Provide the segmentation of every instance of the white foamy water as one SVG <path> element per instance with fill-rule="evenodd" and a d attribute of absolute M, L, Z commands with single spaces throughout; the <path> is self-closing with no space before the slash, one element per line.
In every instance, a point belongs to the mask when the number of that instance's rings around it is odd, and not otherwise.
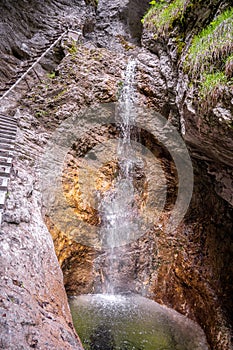
<path fill-rule="evenodd" d="M 135 83 L 134 79 L 136 66 L 136 62 L 132 60 L 128 64 L 125 75 L 125 80 L 117 107 L 115 119 L 120 131 L 120 136 L 118 141 L 117 154 L 119 172 L 111 188 L 104 193 L 99 205 L 99 210 L 101 218 L 101 226 L 100 235 L 105 246 L 110 249 L 110 262 L 109 267 L 106 272 L 107 278 L 106 292 L 110 293 L 114 293 L 114 287 L 112 275 L 114 274 L 113 263 L 115 259 L 114 248 L 124 245 L 133 240 L 140 229 L 140 219 L 138 212 L 137 204 L 135 199 L 137 194 L 134 185 L 134 178 L 133 178 L 135 166 L 142 162 L 136 155 L 132 141 L 132 127 L 135 117 Z"/>
<path fill-rule="evenodd" d="M 133 232 L 135 232 L 139 229 L 138 224 L 137 206 L 135 200 L 135 190 L 133 182 L 133 175 L 135 164 L 139 161 L 135 155 L 131 140 L 131 134 L 132 124 L 134 121 L 134 99 L 135 101 L 134 77 L 136 66 L 136 61 L 129 61 L 126 71 L 125 77 L 125 81 L 123 86 L 116 113 L 116 122 L 120 130 L 120 137 L 118 141 L 117 153 L 119 172 L 117 177 L 110 190 L 106 191 L 99 205 L 99 210 L 102 220 L 102 225 L 100 234 L 106 246 L 112 249 L 115 247 L 123 245 L 131 240 L 133 236 Z"/>

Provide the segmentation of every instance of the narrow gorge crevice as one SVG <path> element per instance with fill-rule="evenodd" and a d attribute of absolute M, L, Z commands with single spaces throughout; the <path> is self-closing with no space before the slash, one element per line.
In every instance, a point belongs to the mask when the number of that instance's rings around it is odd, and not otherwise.
<path fill-rule="evenodd" d="M 174 309 L 198 323 L 204 330 L 211 350 L 231 350 L 232 304 L 232 96 L 230 77 L 225 85 L 215 87 L 216 96 L 202 98 L 199 91 L 200 77 L 192 75 L 192 65 L 187 72 L 187 58 L 191 60 L 190 48 L 193 38 L 231 6 L 230 1 L 181 1 L 180 8 L 173 10 L 179 1 L 138 1 L 117 1 L 101 0 L 97 2 L 51 0 L 47 2 L 19 1 L 1 1 L 2 10 L 0 56 L 1 88 L 5 85 L 25 61 L 31 59 L 37 50 L 42 49 L 53 35 L 69 28 L 83 34 L 67 36 L 38 68 L 41 78 L 29 77 L 30 91 L 24 84 L 12 95 L 1 101 L 1 112 L 18 119 L 18 130 L 15 155 L 0 234 L 2 263 L 0 308 L 2 317 L 0 346 L 4 349 L 82 349 L 72 323 L 67 297 L 84 294 L 105 293 L 107 270 L 111 262 L 109 250 L 88 244 L 73 235 L 67 216 L 64 220 L 67 231 L 54 220 L 43 199 L 41 185 L 41 159 L 48 149 L 51 141 L 71 130 L 69 148 L 63 163 L 62 184 L 64 198 L 78 220 L 98 228 L 102 224 L 99 212 L 89 203 L 94 203 L 93 192 L 87 199 L 83 193 L 91 186 L 84 174 L 88 156 L 93 161 L 96 156 L 91 150 L 119 137 L 119 130 L 114 123 L 108 125 L 101 120 L 103 111 L 112 114 L 121 93 L 128 61 L 132 58 L 137 60 L 135 83 L 138 107 L 162 115 L 181 133 L 191 157 L 194 176 L 194 187 L 189 210 L 176 230 L 167 232 L 165 228 L 177 198 L 179 186 L 179 175 L 169 150 L 148 130 L 139 127 L 134 130 L 137 142 L 150 151 L 158 164 L 157 172 L 148 174 L 139 167 L 135 170 L 134 183 L 141 196 L 141 207 L 148 198 L 148 182 L 154 181 L 158 196 L 165 181 L 167 190 L 164 209 L 157 224 L 136 240 L 115 251 L 117 257 L 115 281 L 117 293 L 133 292 Z M 103 163 L 93 176 L 94 188 L 101 195 L 110 188 L 120 170 L 116 158 L 110 151 L 110 160 Z M 94 106 L 97 117 L 85 125 L 84 114 Z M 169 20 L 163 22 L 163 6 L 171 11 Z M 93 238 L 84 226 L 80 235 Z M 150 117 L 145 111 L 141 118 L 141 124 Z M 44 184 L 49 194 L 51 183 Z M 152 7 L 149 11 L 142 25 L 141 18 Z M 60 154 L 51 156 L 55 163 Z M 153 13 L 153 7 L 162 5 Z M 229 62 L 227 72 L 232 71 Z"/>

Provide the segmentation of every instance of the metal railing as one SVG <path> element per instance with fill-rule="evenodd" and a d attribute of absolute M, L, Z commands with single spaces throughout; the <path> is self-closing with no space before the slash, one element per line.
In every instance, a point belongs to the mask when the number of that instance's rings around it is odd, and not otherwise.
<path fill-rule="evenodd" d="M 38 78 L 39 78 L 35 70 L 34 69 L 37 64 L 41 61 L 41 59 L 47 55 L 51 49 L 53 49 L 69 32 L 77 34 L 80 36 L 82 35 L 81 31 L 76 31 L 71 29 L 67 29 L 46 49 L 45 50 L 36 60 L 36 61 L 32 63 L 29 68 L 27 68 L 25 72 L 23 72 L 21 76 L 5 91 L 1 97 L 0 95 L 0 101 L 4 99 L 11 91 L 15 89 L 15 88 L 22 80 L 26 79 L 26 76 L 32 71 L 34 71 L 36 74 Z"/>

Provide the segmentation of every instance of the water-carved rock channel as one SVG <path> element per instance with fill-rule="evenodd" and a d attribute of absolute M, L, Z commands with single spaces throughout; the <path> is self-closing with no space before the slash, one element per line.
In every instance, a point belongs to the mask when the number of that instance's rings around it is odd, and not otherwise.
<path fill-rule="evenodd" d="M 124 246 L 144 235 L 149 228 L 145 224 L 141 213 L 140 202 L 140 196 L 143 192 L 135 187 L 135 168 L 144 169 L 146 165 L 142 158 L 142 149 L 140 155 L 133 142 L 133 129 L 136 117 L 136 99 L 134 83 L 136 60 L 129 59 L 120 98 L 115 111 L 115 121 L 118 126 L 120 133 L 116 150 L 117 154 L 117 173 L 110 188 L 98 197 L 98 211 L 101 218 L 99 233 L 101 245 L 110 252 L 102 288 L 105 294 L 90 294 L 70 297 L 70 305 L 75 327 L 81 338 L 85 350 L 176 350 L 204 350 L 208 348 L 204 333 L 198 325 L 173 310 L 161 306 L 153 301 L 132 293 L 125 287 L 121 294 L 117 294 L 116 276 L 122 262 L 118 251 L 124 250 Z M 92 149 L 92 157 L 97 158 L 98 154 L 94 156 Z M 161 200 L 161 195 L 156 200 Z"/>
<path fill-rule="evenodd" d="M 0 215 L 1 219 L 0 238 L 0 348 L 8 350 L 84 350 L 194 349 L 232 350 L 233 300 L 232 169 L 233 129 L 232 58 L 233 12 L 231 0 L 27 0 L 5 0 L 0 2 L 1 13 L 0 32 L 0 166 Z"/>

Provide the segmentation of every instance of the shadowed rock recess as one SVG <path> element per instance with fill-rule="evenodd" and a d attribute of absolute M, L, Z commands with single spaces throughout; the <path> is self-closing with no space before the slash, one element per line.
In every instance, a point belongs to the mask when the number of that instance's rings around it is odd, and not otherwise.
<path fill-rule="evenodd" d="M 167 187 L 166 203 L 160 218 L 160 223 L 135 241 L 115 250 L 118 258 L 114 263 L 116 288 L 119 293 L 132 291 L 171 307 L 195 321 L 203 328 L 211 350 L 232 350 L 231 344 L 233 288 L 232 191 L 233 143 L 232 114 L 233 110 L 232 75 L 233 70 L 232 49 L 232 14 L 231 1 L 207 0 L 153 1 L 109 0 L 51 0 L 45 1 L 23 0 L 1 0 L 0 43 L 0 88 L 4 89 L 11 78 L 26 64 L 33 62 L 33 58 L 46 47 L 51 37 L 70 28 L 78 33 L 70 32 L 36 67 L 36 74 L 31 73 L 27 78 L 29 90 L 24 80 L 8 97 L 0 101 L 0 112 L 18 119 L 18 129 L 15 154 L 0 233 L 0 348 L 14 350 L 29 349 L 54 350 L 83 349 L 72 322 L 66 296 L 105 292 L 106 270 L 111 262 L 108 249 L 86 245 L 57 225 L 43 201 L 39 176 L 42 156 L 58 127 L 72 117 L 75 122 L 87 108 L 104 103 L 111 113 L 112 103 L 117 101 L 124 79 L 125 68 L 130 57 L 137 58 L 136 84 L 137 106 L 158 112 L 172 123 L 183 137 L 191 157 L 194 175 L 194 188 L 189 209 L 179 226 L 171 233 L 163 229 L 176 200 L 179 182 L 175 164 L 167 149 L 148 131 L 142 130 L 138 139 L 158 160 L 165 176 Z M 94 147 L 118 137 L 119 131 L 114 124 L 107 125 L 96 121 L 83 133 L 82 124 L 75 130 L 78 136 L 71 144 L 62 166 L 62 186 L 65 200 L 78 219 L 98 228 L 102 222 L 97 210 L 83 199 L 81 185 L 88 189 L 89 185 L 82 174 L 85 155 Z M 109 161 L 102 164 L 94 178 L 96 192 L 102 193 L 111 186 L 118 168 L 116 160 L 110 155 Z M 135 186 L 141 194 L 142 206 L 148 195 L 147 181 L 155 179 L 159 187 L 161 179 L 152 171 L 148 180 L 142 168 L 135 170 Z M 82 236 L 89 235 L 84 226 Z"/>

